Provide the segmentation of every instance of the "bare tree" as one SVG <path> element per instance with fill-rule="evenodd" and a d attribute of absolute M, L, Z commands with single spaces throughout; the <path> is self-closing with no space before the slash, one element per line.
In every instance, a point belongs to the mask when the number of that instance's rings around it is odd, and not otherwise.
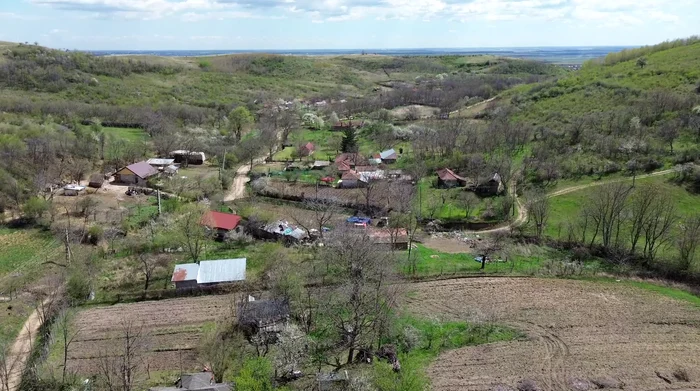
<path fill-rule="evenodd" d="M 534 223 L 536 236 L 537 238 L 541 238 L 546 227 L 550 212 L 550 204 L 549 199 L 545 193 L 541 191 L 538 191 L 528 196 L 528 205 L 527 203 L 528 218 Z"/>
<path fill-rule="evenodd" d="M 646 221 L 643 227 L 644 237 L 644 255 L 649 261 L 653 261 L 656 257 L 658 250 L 671 239 L 671 229 L 677 218 L 675 205 L 667 201 L 668 197 L 664 197 L 657 200 L 654 210 Z"/>
<path fill-rule="evenodd" d="M 228 370 L 235 361 L 241 361 L 245 353 L 246 342 L 242 334 L 235 332 L 228 332 L 224 326 L 219 325 L 215 330 L 203 336 L 198 348 L 198 352 L 199 356 L 211 370 L 214 376 L 215 382 L 222 382 L 224 373 Z"/>
<path fill-rule="evenodd" d="M 631 249 L 631 253 L 634 253 L 641 237 L 645 226 L 652 213 L 656 213 L 656 205 L 661 195 L 657 186 L 650 184 L 646 184 L 636 188 L 630 197 L 629 214 L 630 227 L 629 230 Z"/>
<path fill-rule="evenodd" d="M 620 233 L 622 213 L 626 205 L 627 200 L 631 191 L 631 187 L 623 182 L 618 182 L 601 186 L 599 190 L 595 192 L 587 206 L 590 212 L 589 215 L 593 223 L 594 233 L 590 243 L 592 246 L 599 234 L 601 235 L 603 246 L 609 248 L 616 243 Z"/>
<path fill-rule="evenodd" d="M 305 334 L 301 332 L 295 327 L 288 327 L 280 333 L 276 347 L 276 352 L 274 360 L 276 376 L 279 379 L 293 379 L 296 372 L 302 369 L 306 358 L 309 341 Z"/>
<path fill-rule="evenodd" d="M 330 223 L 339 212 L 339 209 L 336 205 L 338 200 L 317 198 L 315 199 L 304 199 L 303 206 L 304 209 L 312 212 L 312 217 L 311 221 L 303 217 L 303 211 L 295 208 L 292 211 L 291 216 L 295 223 L 302 227 L 311 237 L 311 229 L 317 230 L 320 238 L 324 237 L 323 228 Z"/>
<path fill-rule="evenodd" d="M 697 248 L 700 243 L 700 215 L 693 215 L 685 218 L 680 225 L 680 231 L 677 243 L 679 250 L 680 266 L 682 270 L 689 270 L 694 262 Z"/>
<path fill-rule="evenodd" d="M 104 389 L 111 391 L 130 391 L 139 389 L 143 382 L 143 376 L 148 370 L 148 364 L 146 360 L 147 342 L 147 338 L 142 325 L 138 325 L 133 321 L 129 320 L 125 320 L 122 324 L 119 337 L 115 342 L 113 351 L 101 352 L 99 363 L 98 362 L 100 378 Z"/>
<path fill-rule="evenodd" d="M 179 241 L 183 246 L 193 261 L 199 263 L 200 259 L 205 251 L 208 242 L 210 238 L 205 228 L 201 223 L 202 217 L 205 212 L 203 208 L 196 206 L 192 206 L 187 209 L 179 218 L 175 224 L 175 233 Z"/>
<path fill-rule="evenodd" d="M 64 308 L 57 317 L 56 324 L 58 328 L 60 337 L 63 344 L 62 359 L 62 383 L 66 383 L 67 363 L 71 345 L 80 332 L 81 331 L 79 327 L 71 328 L 73 327 L 72 323 L 73 317 L 68 308 Z"/>
<path fill-rule="evenodd" d="M 155 272 L 159 269 L 167 266 L 167 259 L 151 254 L 144 253 L 140 253 L 136 256 L 137 262 L 140 272 L 142 272 L 145 278 L 144 289 L 144 295 L 148 290 L 149 286 Z"/>
<path fill-rule="evenodd" d="M 469 219 L 470 218 L 474 208 L 479 203 L 479 199 L 473 192 L 467 191 L 461 191 L 458 196 L 458 200 L 460 204 L 465 211 L 465 218 Z"/>
<path fill-rule="evenodd" d="M 12 357 L 10 353 L 10 347 L 4 343 L 0 342 L 0 384 L 2 391 L 10 391 L 10 381 L 12 374 L 13 369 L 12 366 Z"/>
<path fill-rule="evenodd" d="M 319 351 L 318 357 L 324 357 L 319 361 L 338 368 L 353 362 L 355 351 L 371 345 L 373 341 L 378 341 L 382 331 L 388 323 L 387 317 L 389 310 L 395 306 L 395 292 L 396 286 L 389 283 L 394 269 L 392 262 L 393 257 L 381 250 L 366 236 L 364 231 L 338 230 L 334 232 L 322 256 L 328 258 L 333 265 L 333 269 L 339 273 L 338 278 L 342 283 L 329 292 L 324 293 L 323 302 L 319 307 L 329 321 L 322 324 L 323 330 L 319 330 L 326 337 L 315 346 Z M 341 362 L 340 354 L 346 354 L 347 358 Z"/>

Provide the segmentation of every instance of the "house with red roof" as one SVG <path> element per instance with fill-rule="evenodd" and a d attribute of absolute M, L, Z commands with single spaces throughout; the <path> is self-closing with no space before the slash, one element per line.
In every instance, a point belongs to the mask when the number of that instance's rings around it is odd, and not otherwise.
<path fill-rule="evenodd" d="M 313 143 L 309 142 L 307 144 L 303 145 L 301 145 L 298 149 L 298 155 L 304 157 L 312 155 L 315 151 L 315 147 Z"/>
<path fill-rule="evenodd" d="M 467 183 L 467 179 L 463 177 L 456 174 L 455 172 L 448 168 L 444 168 L 437 171 L 438 179 L 438 187 L 443 188 L 465 187 Z"/>
<path fill-rule="evenodd" d="M 204 226 L 216 231 L 217 235 L 222 237 L 226 234 L 237 229 L 243 217 L 233 214 L 214 211 L 208 211 L 202 216 L 201 223 Z"/>
<path fill-rule="evenodd" d="M 335 165 L 338 171 L 347 171 L 353 169 L 357 166 L 365 166 L 369 165 L 369 160 L 357 153 L 340 153 L 335 159 Z"/>
<path fill-rule="evenodd" d="M 339 188 L 354 188 L 363 187 L 366 183 L 362 178 L 362 176 L 357 172 L 353 170 L 343 172 L 341 177 L 341 181 L 339 183 Z"/>

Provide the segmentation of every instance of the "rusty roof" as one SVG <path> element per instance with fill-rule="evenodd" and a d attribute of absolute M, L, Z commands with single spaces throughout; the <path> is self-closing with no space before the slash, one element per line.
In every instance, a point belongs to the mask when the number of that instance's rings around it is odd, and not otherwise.
<path fill-rule="evenodd" d="M 172 282 L 192 281 L 197 279 L 199 269 L 199 265 L 195 263 L 191 263 L 187 264 L 179 264 L 175 266 L 171 281 Z"/>

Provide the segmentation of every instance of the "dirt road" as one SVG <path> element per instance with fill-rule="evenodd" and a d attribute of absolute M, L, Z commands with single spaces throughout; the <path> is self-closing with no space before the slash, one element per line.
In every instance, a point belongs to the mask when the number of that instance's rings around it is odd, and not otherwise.
<path fill-rule="evenodd" d="M 18 389 L 26 363 L 31 353 L 33 343 L 41 325 L 41 318 L 38 311 L 34 310 L 23 326 L 20 332 L 10 350 L 9 361 L 9 382 L 8 380 L 9 391 L 14 391 Z M 0 389 L 5 390 L 4 386 L 0 377 Z"/>
<path fill-rule="evenodd" d="M 248 174 L 250 171 L 250 164 L 245 164 L 238 168 L 231 188 L 224 198 L 225 202 L 235 201 L 236 200 L 245 197 L 245 188 L 246 184 L 250 181 Z"/>
<path fill-rule="evenodd" d="M 438 281 L 410 284 L 412 295 L 404 299 L 407 309 L 416 315 L 437 319 L 506 324 L 524 333 L 527 338 L 509 342 L 501 342 L 457 349 L 443 353 L 428 367 L 432 390 L 443 391 L 470 390 L 474 391 L 515 390 L 518 383 L 528 378 L 533 381 L 542 391 L 581 391 L 601 388 L 635 390 L 700 390 L 700 310 L 697 306 L 622 283 L 609 283 L 556 279 L 520 278 L 479 278 Z M 680 370 L 688 374 L 689 382 L 673 375 Z"/>

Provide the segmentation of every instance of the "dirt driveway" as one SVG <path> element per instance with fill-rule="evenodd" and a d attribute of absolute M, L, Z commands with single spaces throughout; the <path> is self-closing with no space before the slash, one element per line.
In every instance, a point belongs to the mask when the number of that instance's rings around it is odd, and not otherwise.
<path fill-rule="evenodd" d="M 597 389 L 593 382 L 604 383 L 612 389 L 623 387 L 627 390 L 700 390 L 700 308 L 641 289 L 622 284 L 548 279 L 482 278 L 478 279 L 462 279 L 412 284 L 409 289 L 416 292 L 405 302 L 410 310 L 423 316 L 457 320 L 491 321 L 510 325 L 527 333 L 527 340 L 491 344 L 454 350 L 441 355 L 428 369 L 433 390 L 512 390 L 522 379 L 531 379 L 543 390 L 587 390 Z M 686 371 L 691 382 L 678 381 L 672 373 L 679 369 Z"/>

